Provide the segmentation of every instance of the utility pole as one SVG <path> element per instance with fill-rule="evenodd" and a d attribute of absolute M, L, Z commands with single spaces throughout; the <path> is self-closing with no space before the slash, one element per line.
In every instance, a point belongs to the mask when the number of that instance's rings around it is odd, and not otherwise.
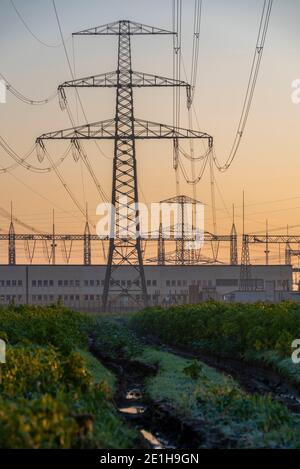
<path fill-rule="evenodd" d="M 158 254 L 157 258 L 158 262 L 158 265 L 165 265 L 166 262 L 165 257 L 165 243 L 163 229 L 162 216 L 161 209 L 160 212 L 160 221 L 159 225 L 158 244 Z"/>
<path fill-rule="evenodd" d="M 53 209 L 53 215 L 52 232 L 52 236 L 51 251 L 51 255 L 52 265 L 55 265 L 56 263 L 56 247 L 57 247 L 56 243 L 55 228 L 55 212 Z"/>
<path fill-rule="evenodd" d="M 13 205 L 11 201 L 11 218 L 9 230 L 8 257 L 9 265 L 15 265 L 16 263 L 16 247 L 15 232 L 13 220 Z"/>
<path fill-rule="evenodd" d="M 248 235 L 245 234 L 245 194 L 243 190 L 243 231 L 242 252 L 240 272 L 240 289 L 243 291 L 250 291 L 251 275 L 250 255 L 249 246 L 249 240 Z"/>
<path fill-rule="evenodd" d="M 133 89 L 137 87 L 186 87 L 188 98 L 190 95 L 190 86 L 185 82 L 150 74 L 133 71 L 132 67 L 131 44 L 131 38 L 135 35 L 174 35 L 170 31 L 125 20 L 120 20 L 112 23 L 78 32 L 74 35 L 91 36 L 118 36 L 118 58 L 117 71 L 66 82 L 59 87 L 61 98 L 66 99 L 65 88 L 84 87 L 111 87 L 116 88 L 116 109 L 115 118 L 43 135 L 37 139 L 38 146 L 43 150 L 45 140 L 62 139 L 68 140 L 79 147 L 80 140 L 95 139 L 109 139 L 114 141 L 113 179 L 112 184 L 112 204 L 115 209 L 111 217 L 111 227 L 109 251 L 102 301 L 104 312 L 107 308 L 109 295 L 113 294 L 115 299 L 119 296 L 125 296 L 129 298 L 140 306 L 147 305 L 148 297 L 142 257 L 140 220 L 138 206 L 137 162 L 136 155 L 136 141 L 142 139 L 171 139 L 173 142 L 178 139 L 207 139 L 211 148 L 214 140 L 208 134 L 193 130 L 176 128 L 172 126 L 138 119 L 134 117 L 134 100 Z M 122 285 L 115 275 L 118 269 L 125 265 L 130 266 L 132 270 L 132 279 L 130 287 Z M 123 224 L 127 225 L 127 233 L 124 233 Z"/>
<path fill-rule="evenodd" d="M 268 237 L 269 233 L 268 224 L 268 220 L 266 220 L 266 242 L 265 249 L 266 261 L 266 265 L 269 265 L 269 256 L 270 252 L 269 247 L 269 241 Z"/>
<path fill-rule="evenodd" d="M 91 255 L 91 236 L 89 224 L 88 213 L 88 204 L 86 204 L 86 221 L 84 235 L 84 265 L 91 265 L 92 256 Z"/>
<path fill-rule="evenodd" d="M 237 232 L 235 222 L 235 208 L 233 204 L 233 220 L 231 232 L 230 237 L 231 235 L 230 248 L 230 264 L 233 265 L 237 265 L 238 263 L 238 255 L 237 236 Z"/>

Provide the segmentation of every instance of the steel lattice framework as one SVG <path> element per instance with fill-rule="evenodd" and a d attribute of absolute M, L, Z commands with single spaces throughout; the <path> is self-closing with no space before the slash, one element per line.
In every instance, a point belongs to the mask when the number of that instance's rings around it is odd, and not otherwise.
<path fill-rule="evenodd" d="M 135 119 L 133 91 L 134 87 L 186 87 L 188 98 L 191 92 L 190 86 L 185 82 L 138 72 L 132 71 L 131 40 L 132 35 L 166 35 L 175 33 L 169 31 L 125 20 L 115 22 L 78 32 L 74 35 L 111 35 L 118 36 L 118 64 L 117 71 L 63 83 L 59 88 L 61 96 L 65 100 L 65 89 L 72 87 L 116 87 L 116 113 L 115 118 L 73 128 L 45 134 L 37 139 L 37 143 L 43 146 L 43 141 L 55 139 L 70 140 L 75 143 L 81 140 L 92 139 L 114 139 L 114 148 L 112 202 L 115 209 L 111 222 L 113 229 L 111 235 L 103 297 L 103 309 L 106 311 L 110 292 L 126 296 L 147 305 L 147 291 L 143 265 L 139 217 L 139 213 L 137 209 L 138 197 L 136 149 L 135 141 L 141 139 L 170 139 L 189 138 L 206 139 L 212 148 L 212 137 L 205 133 L 186 129 L 175 128 L 171 126 L 139 119 Z M 132 267 L 135 272 L 130 290 L 122 286 L 113 276 L 118 267 L 125 264 Z M 127 225 L 127 235 L 122 234 L 123 224 Z M 90 239 L 87 232 L 86 237 Z"/>

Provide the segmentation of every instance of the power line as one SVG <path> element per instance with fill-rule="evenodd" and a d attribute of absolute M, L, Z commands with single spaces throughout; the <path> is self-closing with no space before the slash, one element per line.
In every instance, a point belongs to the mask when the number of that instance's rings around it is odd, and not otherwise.
<path fill-rule="evenodd" d="M 172 28 L 175 33 L 173 37 L 173 79 L 179 81 L 181 77 L 181 58 L 182 36 L 182 0 L 172 0 Z M 180 106 L 181 96 L 180 87 L 174 87 L 173 92 L 173 125 L 176 129 L 180 127 Z M 173 166 L 175 171 L 176 193 L 178 197 L 180 193 L 179 166 L 179 155 L 178 151 L 179 147 L 177 139 L 174 139 L 173 146 Z"/>
<path fill-rule="evenodd" d="M 250 74 L 242 111 L 239 122 L 235 138 L 229 155 L 224 165 L 219 163 L 215 153 L 213 155 L 214 161 L 216 166 L 220 172 L 224 172 L 228 170 L 235 158 L 242 140 L 248 119 L 253 99 L 258 77 L 264 49 L 273 3 L 273 0 L 264 0 L 264 3 L 256 45 Z"/>
<path fill-rule="evenodd" d="M 62 45 L 61 43 L 57 44 L 50 44 L 43 41 L 34 33 L 25 20 L 16 6 L 13 0 L 10 0 L 10 2 L 15 12 L 22 23 L 31 36 L 37 41 L 44 46 L 50 48 L 56 48 L 61 46 Z"/>
<path fill-rule="evenodd" d="M 11 220 L 24 228 L 29 230 L 37 234 L 41 234 L 43 233 L 32 226 L 31 226 L 23 222 L 18 218 L 14 216 L 5 209 L 2 207 L 0 207 L 0 215 L 7 219 Z"/>
<path fill-rule="evenodd" d="M 12 94 L 18 99 L 23 102 L 30 105 L 43 105 L 47 104 L 51 101 L 56 98 L 57 94 L 57 91 L 45 99 L 39 100 L 34 99 L 30 98 L 27 97 L 15 88 L 7 79 L 1 72 L 0 74 L 0 78 L 5 82 L 7 90 Z"/>
<path fill-rule="evenodd" d="M 88 157 L 82 148 L 82 144 L 79 149 L 80 156 L 82 157 L 85 164 L 95 184 L 100 195 L 104 201 L 108 201 L 108 198 L 101 186 L 101 185 L 96 176 L 89 161 Z M 52 0 L 53 5 L 58 26 L 64 49 L 65 55 L 72 79 L 75 80 L 75 78 L 73 70 L 63 35 L 61 24 L 58 13 L 56 5 L 55 0 Z M 78 90 L 76 87 L 76 92 L 77 96 L 83 115 L 85 119 L 86 123 L 88 123 L 88 119 Z M 67 111 L 73 128 L 75 128 L 75 122 L 69 107 L 66 102 Z M 97 146 L 98 150 L 99 148 L 98 144 Z"/>
<path fill-rule="evenodd" d="M 53 169 L 52 167 L 42 168 L 37 167 L 26 162 L 26 161 L 33 153 L 37 149 L 37 145 L 35 144 L 24 157 L 22 157 L 16 153 L 4 138 L 0 136 L 0 145 L 9 156 L 19 165 L 32 172 L 42 174 L 51 172 Z M 54 165 L 57 168 L 62 164 L 67 157 L 71 148 L 70 144 L 65 152 Z M 4 168 L 3 172 L 7 172 L 4 170 L 8 168 Z M 13 169 L 10 167 L 10 171 Z M 15 164 L 14 167 L 15 170 Z"/>

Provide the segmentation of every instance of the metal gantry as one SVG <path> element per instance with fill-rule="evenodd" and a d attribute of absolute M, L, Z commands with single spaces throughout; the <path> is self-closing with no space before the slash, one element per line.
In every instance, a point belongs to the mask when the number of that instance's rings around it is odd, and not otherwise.
<path fill-rule="evenodd" d="M 88 224 L 85 227 L 83 234 L 59 234 L 54 232 L 50 233 L 16 233 L 13 222 L 7 233 L 0 232 L 0 242 L 6 242 L 8 247 L 8 265 L 16 265 L 17 261 L 17 248 L 16 243 L 24 242 L 25 252 L 31 265 L 34 261 L 38 243 L 42 245 L 47 263 L 53 263 L 53 258 L 57 260 L 56 250 L 60 244 L 65 262 L 69 263 L 72 255 L 72 248 L 76 242 L 81 242 L 83 249 L 83 265 L 92 265 L 92 243 L 97 243 L 102 245 L 102 242 L 110 242 L 109 237 L 99 240 L 98 234 L 91 234 Z M 170 233 L 170 237 L 166 238 L 165 236 L 149 235 L 142 236 L 141 239 L 144 243 L 149 241 L 158 243 L 158 252 L 160 252 L 159 259 L 152 259 L 151 262 L 161 265 L 175 263 L 175 256 L 173 260 L 166 253 L 166 244 L 176 243 L 176 239 L 174 233 Z M 207 232 L 204 235 L 204 243 L 208 243 L 214 242 L 231 243 L 233 238 L 229 235 L 214 235 Z M 211 259 L 201 258 L 199 264 L 202 262 L 213 263 Z M 186 237 L 185 241 L 193 242 L 196 239 Z M 163 245 L 159 248 L 161 238 Z M 53 246 L 55 253 L 53 256 Z"/>
<path fill-rule="evenodd" d="M 187 91 L 187 97 L 190 98 L 191 89 L 189 85 L 183 81 L 132 71 L 131 38 L 135 35 L 167 35 L 175 33 L 161 29 L 125 20 L 120 20 L 112 23 L 78 32 L 74 34 L 86 36 L 111 35 L 118 36 L 118 62 L 117 71 L 66 82 L 59 87 L 61 98 L 66 100 L 65 89 L 69 88 L 112 87 L 116 88 L 116 113 L 114 118 L 99 122 L 41 135 L 37 140 L 37 144 L 44 148 L 44 140 L 70 140 L 74 144 L 78 145 L 81 140 L 94 139 L 114 140 L 114 149 L 112 195 L 112 204 L 114 208 L 111 221 L 112 232 L 110 236 L 110 242 L 106 275 L 103 296 L 103 309 L 106 311 L 110 292 L 129 297 L 146 305 L 148 296 L 144 272 L 142 255 L 139 212 L 137 208 L 138 198 L 136 148 L 135 140 L 146 139 L 207 139 L 210 148 L 213 143 L 212 137 L 205 133 L 188 129 L 181 129 L 168 125 L 136 119 L 134 115 L 134 101 L 133 90 L 137 87 L 185 87 Z M 124 265 L 132 266 L 133 272 L 133 279 L 130 289 L 121 285 L 113 276 L 119 267 Z M 127 226 L 127 235 L 121 234 L 125 222 Z M 126 216 L 121 212 L 126 207 Z"/>

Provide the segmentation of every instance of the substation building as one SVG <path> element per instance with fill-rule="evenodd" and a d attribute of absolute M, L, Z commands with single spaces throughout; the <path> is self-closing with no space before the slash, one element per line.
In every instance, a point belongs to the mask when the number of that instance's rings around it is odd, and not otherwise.
<path fill-rule="evenodd" d="M 147 265 L 144 267 L 146 279 L 149 304 L 167 306 L 173 304 L 197 303 L 211 299 L 230 302 L 281 301 L 287 299 L 296 299 L 297 293 L 292 292 L 292 283 L 293 273 L 292 266 L 286 265 L 252 265 L 250 287 L 245 291 L 241 291 L 240 284 L 240 273 L 241 267 L 237 265 Z M 94 312 L 101 312 L 102 296 L 106 269 L 106 265 L 0 265 L 0 305 L 8 305 L 13 302 L 17 304 L 48 305 L 60 302 L 66 306 L 79 311 Z M 121 295 L 119 291 L 114 294 L 113 285 L 111 285 L 110 301 L 107 310 L 119 312 L 132 310 L 137 307 L 127 294 Z M 125 292 L 127 288 L 134 294 L 134 288 L 132 274 L 132 269 L 125 265 L 119 268 L 114 275 L 114 281 L 120 283 Z M 138 296 L 139 290 L 137 285 L 136 300 L 141 300 Z"/>

